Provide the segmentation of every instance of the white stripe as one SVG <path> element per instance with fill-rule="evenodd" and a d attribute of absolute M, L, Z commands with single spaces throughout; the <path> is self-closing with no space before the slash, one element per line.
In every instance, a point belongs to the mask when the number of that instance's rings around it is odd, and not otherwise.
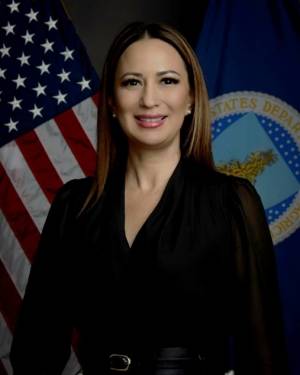
<path fill-rule="evenodd" d="M 76 355 L 73 350 L 71 350 L 71 354 L 69 359 L 63 372 L 62 371 L 62 375 L 79 375 L 81 368 L 76 356 Z"/>
<path fill-rule="evenodd" d="M 29 274 L 31 265 L 14 234 L 7 221 L 2 211 L 0 209 L 0 241 L 1 245 L 0 252 L 0 258 L 12 280 L 17 290 L 22 298 L 23 297 Z"/>
<path fill-rule="evenodd" d="M 12 336 L 10 331 L 8 327 L 7 326 L 2 314 L 0 313 L 0 358 L 8 374 L 11 375 L 12 373 L 12 368 L 10 364 L 9 357 L 10 350 L 12 341 Z"/>
<path fill-rule="evenodd" d="M 2 362 L 5 368 L 7 375 L 13 375 L 13 370 L 11 365 L 9 359 L 6 359 L 6 358 L 2 360 Z"/>
<path fill-rule="evenodd" d="M 89 97 L 83 101 L 72 108 L 72 109 L 80 123 L 90 141 L 96 151 L 97 145 L 97 108 L 93 100 Z"/>
<path fill-rule="evenodd" d="M 46 151 L 48 156 L 57 172 L 60 177 L 64 183 L 74 178 L 81 178 L 85 176 L 80 167 L 76 159 L 71 151 L 55 121 L 51 120 L 34 129 L 38 137 Z"/>
<path fill-rule="evenodd" d="M 0 159 L 7 174 L 18 194 L 40 232 L 41 232 L 43 226 L 50 206 L 49 202 L 35 179 L 30 169 L 22 155 L 15 141 L 11 141 L 0 149 Z"/>

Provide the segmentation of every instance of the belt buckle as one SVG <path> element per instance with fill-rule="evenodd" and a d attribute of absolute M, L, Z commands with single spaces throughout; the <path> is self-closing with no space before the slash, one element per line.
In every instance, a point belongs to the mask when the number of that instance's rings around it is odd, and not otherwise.
<path fill-rule="evenodd" d="M 110 362 L 110 370 L 124 372 L 128 371 L 131 363 L 131 359 L 129 356 L 122 354 L 112 353 L 114 354 L 110 354 L 109 358 Z M 114 361 L 115 363 L 115 364 L 113 363 Z"/>

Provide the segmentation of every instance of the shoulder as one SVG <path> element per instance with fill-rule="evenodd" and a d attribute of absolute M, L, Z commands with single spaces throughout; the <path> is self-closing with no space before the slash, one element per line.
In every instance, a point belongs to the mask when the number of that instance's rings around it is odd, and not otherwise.
<path fill-rule="evenodd" d="M 247 217 L 249 222 L 252 221 L 254 226 L 254 221 L 261 222 L 261 219 L 266 222 L 265 211 L 261 196 L 254 186 L 248 179 L 236 176 L 229 175 L 225 175 L 223 186 L 223 200 L 224 204 L 228 207 L 233 214 L 237 212 L 245 219 Z"/>
<path fill-rule="evenodd" d="M 200 164 L 199 162 L 189 159 L 184 159 L 183 163 L 184 167 L 185 177 L 191 182 L 196 185 L 204 186 L 212 188 L 237 188 L 240 186 L 248 186 L 252 184 L 249 181 L 243 178 L 225 174 L 215 169 L 209 168 Z"/>
<path fill-rule="evenodd" d="M 242 177 L 230 175 L 226 174 L 215 169 L 209 168 L 193 160 L 187 158 L 183 160 L 184 169 L 185 167 L 185 172 L 187 176 L 194 180 L 194 182 L 198 182 L 202 184 L 206 184 L 214 186 L 227 186 L 225 185 L 231 186 L 236 189 L 241 188 L 253 190 L 254 188 L 253 184 L 247 179 Z"/>
<path fill-rule="evenodd" d="M 52 203 L 52 207 L 59 207 L 62 209 L 67 209 L 80 210 L 86 199 L 91 190 L 94 183 L 94 177 L 84 177 L 86 178 L 73 179 L 67 182 L 59 188 L 56 194 Z"/>
<path fill-rule="evenodd" d="M 86 194 L 91 188 L 94 182 L 94 178 L 91 176 L 77 179 L 73 179 L 67 182 L 58 189 L 57 195 L 58 197 L 67 199 L 71 196 L 75 194 Z"/>
<path fill-rule="evenodd" d="M 210 168 L 208 168 L 190 159 L 186 159 L 184 162 L 184 167 L 186 178 L 193 187 L 198 191 L 205 191 L 210 192 L 215 195 L 219 195 L 222 200 L 226 200 L 227 202 L 252 201 L 256 201 L 261 204 L 260 197 L 255 187 L 248 179 L 241 177 L 226 174 Z"/>
<path fill-rule="evenodd" d="M 248 179 L 240 177 L 228 175 L 227 177 L 228 183 L 228 188 L 227 186 L 228 193 L 233 199 L 233 200 L 237 201 L 245 207 L 249 205 L 249 204 L 259 206 L 262 208 L 263 204 L 260 196 L 258 192 L 255 187 Z"/>

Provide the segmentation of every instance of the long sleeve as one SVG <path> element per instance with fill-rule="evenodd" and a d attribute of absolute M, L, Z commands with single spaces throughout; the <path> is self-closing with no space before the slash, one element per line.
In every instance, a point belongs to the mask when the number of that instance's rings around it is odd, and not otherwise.
<path fill-rule="evenodd" d="M 33 262 L 21 309 L 14 334 L 10 357 L 13 369 L 14 375 L 27 374 L 35 375 L 48 374 L 54 375 L 61 374 L 70 354 L 70 350 L 72 327 L 72 284 L 70 255 L 71 245 L 66 239 L 71 229 L 72 205 L 70 204 L 73 186 L 77 185 L 74 180 L 65 185 L 60 190 L 51 206 L 47 219 L 44 226 L 36 255 Z"/>
<path fill-rule="evenodd" d="M 234 255 L 235 272 L 236 276 L 235 321 L 236 375 L 288 375 L 288 370 L 281 305 L 280 301 L 276 267 L 276 261 L 272 241 L 261 200 L 255 189 L 248 181 L 243 179 L 233 178 L 232 183 L 233 188 L 231 194 L 232 216 L 232 230 L 235 244 Z"/>

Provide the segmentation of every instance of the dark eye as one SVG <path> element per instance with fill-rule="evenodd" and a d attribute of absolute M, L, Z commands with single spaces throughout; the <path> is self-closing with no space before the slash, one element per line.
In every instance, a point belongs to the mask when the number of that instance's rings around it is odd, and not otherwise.
<path fill-rule="evenodd" d="M 179 80 L 175 78 L 167 77 L 166 77 L 162 79 L 162 82 L 167 85 L 176 84 L 180 81 Z"/>
<path fill-rule="evenodd" d="M 129 79 L 125 79 L 127 80 L 122 81 L 121 85 L 125 87 L 136 86 L 139 84 L 139 81 L 135 79 L 131 78 Z"/>

